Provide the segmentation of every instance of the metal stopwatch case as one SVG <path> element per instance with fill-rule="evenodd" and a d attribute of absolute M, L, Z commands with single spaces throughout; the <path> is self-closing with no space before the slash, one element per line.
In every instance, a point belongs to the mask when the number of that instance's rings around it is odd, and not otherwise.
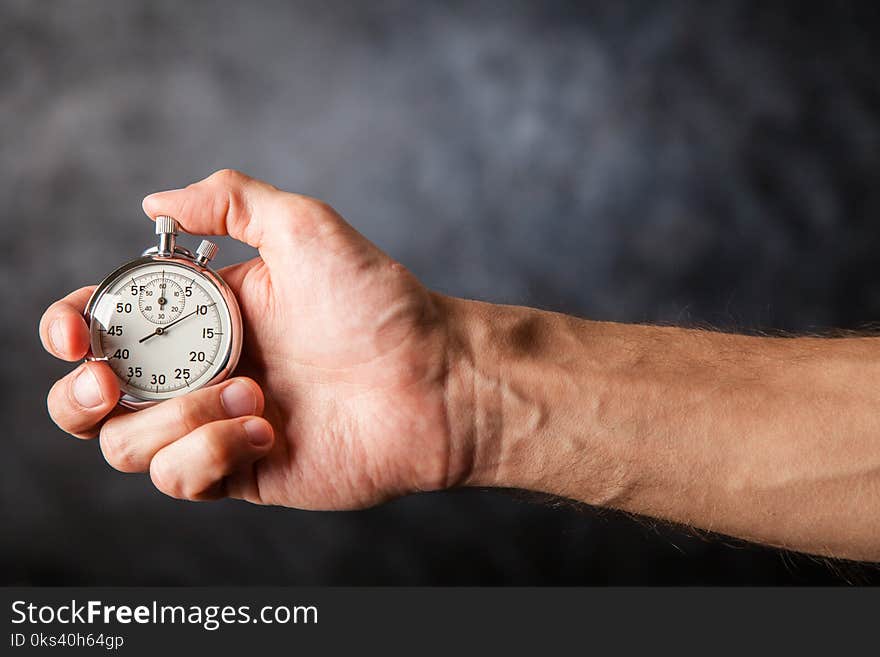
<path fill-rule="evenodd" d="M 86 306 L 85 315 L 90 331 L 90 353 L 87 359 L 105 361 L 119 380 L 121 391 L 120 405 L 139 409 L 218 382 L 228 377 L 236 366 L 241 352 L 243 330 L 240 310 L 234 295 L 222 278 L 207 266 L 219 247 L 204 239 L 194 253 L 176 244 L 178 229 L 176 219 L 161 215 L 156 221 L 157 246 L 147 249 L 142 256 L 123 265 L 106 277 L 96 289 Z"/>

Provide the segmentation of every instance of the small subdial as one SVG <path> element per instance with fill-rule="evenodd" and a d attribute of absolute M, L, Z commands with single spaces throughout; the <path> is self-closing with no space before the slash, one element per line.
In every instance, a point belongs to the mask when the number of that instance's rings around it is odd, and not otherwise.
<path fill-rule="evenodd" d="M 142 314 L 147 320 L 155 324 L 163 325 L 173 321 L 182 315 L 185 307 L 185 295 L 179 284 L 169 278 L 159 276 L 140 286 L 139 300 L 139 307 Z"/>

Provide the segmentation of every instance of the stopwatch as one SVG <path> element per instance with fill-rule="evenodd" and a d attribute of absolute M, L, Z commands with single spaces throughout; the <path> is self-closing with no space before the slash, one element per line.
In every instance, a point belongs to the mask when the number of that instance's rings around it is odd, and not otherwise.
<path fill-rule="evenodd" d="M 234 370 L 240 356 L 243 334 L 241 315 L 235 296 L 220 276 L 207 265 L 219 250 L 215 244 L 204 239 L 194 253 L 176 243 L 178 224 L 173 217 L 159 216 L 154 224 L 159 244 L 144 251 L 141 256 L 124 264 L 107 276 L 94 291 L 85 309 L 85 315 L 90 331 L 90 352 L 87 359 L 105 361 L 119 380 L 121 391 L 120 404 L 133 409 L 142 408 L 224 380 Z"/>

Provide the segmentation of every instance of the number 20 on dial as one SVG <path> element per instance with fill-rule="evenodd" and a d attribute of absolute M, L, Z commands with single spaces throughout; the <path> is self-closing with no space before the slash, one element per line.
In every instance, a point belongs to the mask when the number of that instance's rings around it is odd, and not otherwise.
<path fill-rule="evenodd" d="M 95 290 L 86 308 L 86 317 L 90 327 L 91 359 L 106 361 L 119 380 L 122 393 L 120 404 L 132 408 L 141 408 L 223 380 L 234 370 L 240 354 L 242 341 L 242 322 L 236 299 L 221 277 L 207 266 L 218 250 L 211 242 L 203 241 L 195 253 L 176 245 L 177 222 L 169 217 L 158 217 L 156 223 L 159 244 L 111 273 Z"/>

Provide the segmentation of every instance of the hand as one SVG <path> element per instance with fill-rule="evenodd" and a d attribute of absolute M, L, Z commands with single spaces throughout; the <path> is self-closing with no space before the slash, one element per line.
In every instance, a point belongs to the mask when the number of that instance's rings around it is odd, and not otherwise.
<path fill-rule="evenodd" d="M 284 192 L 236 172 L 222 171 L 184 189 L 154 194 L 143 200 L 148 216 L 173 215 L 187 232 L 207 235 L 228 234 L 259 249 L 260 256 L 220 272 L 240 301 L 245 327 L 245 342 L 237 374 L 245 375 L 133 413 L 118 407 L 119 385 L 107 364 L 89 361 L 55 384 L 48 396 L 49 413 L 63 430 L 85 439 L 99 435 L 101 448 L 109 464 L 124 472 L 149 471 L 155 486 L 170 496 L 196 500 L 230 496 L 254 502 L 314 509 L 341 509 L 367 506 L 408 492 L 443 488 L 463 481 L 471 457 L 466 441 L 453 440 L 447 415 L 447 378 L 450 341 L 444 299 L 427 291 L 405 268 L 377 249 L 323 202 Z M 40 334 L 46 349 L 70 362 L 81 359 L 88 350 L 88 331 L 82 313 L 92 287 L 78 290 L 50 307 L 41 321 Z"/>

